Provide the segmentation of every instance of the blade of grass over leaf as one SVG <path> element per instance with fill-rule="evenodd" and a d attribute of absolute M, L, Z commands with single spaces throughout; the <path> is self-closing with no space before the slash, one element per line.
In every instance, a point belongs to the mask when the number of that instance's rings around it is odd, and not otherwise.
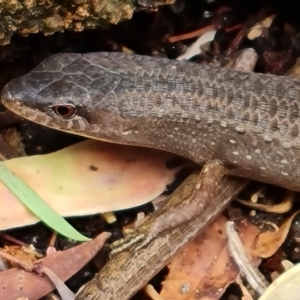
<path fill-rule="evenodd" d="M 62 235 L 77 241 L 88 241 L 89 239 L 81 234 L 77 231 L 63 218 L 52 209 L 43 199 L 24 182 L 13 173 L 0 161 L 0 179 L 15 196 L 31 211 L 37 216 L 46 224 L 54 230 Z"/>

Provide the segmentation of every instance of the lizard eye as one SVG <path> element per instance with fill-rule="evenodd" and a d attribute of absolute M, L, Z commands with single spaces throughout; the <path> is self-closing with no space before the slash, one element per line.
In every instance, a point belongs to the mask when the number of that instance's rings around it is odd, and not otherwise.
<path fill-rule="evenodd" d="M 69 119 L 73 118 L 76 114 L 76 108 L 74 105 L 70 104 L 65 104 L 61 105 L 55 105 L 51 106 L 52 111 L 56 114 L 55 115 L 61 118 L 65 119 Z"/>

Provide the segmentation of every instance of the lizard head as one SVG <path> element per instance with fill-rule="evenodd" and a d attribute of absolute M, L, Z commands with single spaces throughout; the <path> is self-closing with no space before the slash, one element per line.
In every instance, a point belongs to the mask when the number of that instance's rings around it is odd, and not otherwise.
<path fill-rule="evenodd" d="M 104 53 L 86 54 L 64 53 L 53 55 L 45 60 L 29 73 L 21 77 L 14 79 L 3 88 L 1 95 L 2 103 L 9 109 L 18 115 L 36 123 L 52 128 L 92 138 L 106 140 L 106 137 L 119 136 L 133 125 L 119 114 L 117 102 L 121 100 L 119 94 L 125 90 L 119 86 L 121 78 L 125 74 L 120 74 L 124 68 L 119 68 L 122 60 L 126 55 L 120 54 L 110 55 Z M 130 88 L 127 81 L 126 89 Z"/>

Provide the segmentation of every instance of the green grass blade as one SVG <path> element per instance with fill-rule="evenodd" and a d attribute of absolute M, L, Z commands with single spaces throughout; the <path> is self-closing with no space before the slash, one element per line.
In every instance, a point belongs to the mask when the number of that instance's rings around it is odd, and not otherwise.
<path fill-rule="evenodd" d="M 33 213 L 38 217 L 46 224 L 54 230 L 62 235 L 74 240 L 79 241 L 86 241 L 91 240 L 81 234 L 76 230 L 63 218 L 59 215 L 34 191 L 22 180 L 19 178 L 9 169 L 0 161 L 0 179 L 11 192 Z"/>

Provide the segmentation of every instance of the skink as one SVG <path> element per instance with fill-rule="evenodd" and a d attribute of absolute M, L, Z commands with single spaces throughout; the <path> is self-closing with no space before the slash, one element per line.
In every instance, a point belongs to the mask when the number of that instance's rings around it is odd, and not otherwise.
<path fill-rule="evenodd" d="M 296 79 L 269 75 L 232 71 L 207 65 L 201 66 L 188 62 L 113 53 L 93 53 L 89 54 L 60 54 L 52 56 L 27 75 L 13 80 L 1 91 L 3 104 L 16 113 L 30 120 L 49 127 L 92 138 L 117 143 L 158 148 L 179 154 L 201 164 L 218 159 L 226 168 L 229 174 L 278 185 L 294 191 L 300 191 L 300 172 L 297 167 L 300 158 L 299 117 L 300 82 Z M 132 247 L 127 251 L 117 254 L 117 260 L 109 262 L 94 284 L 89 287 L 75 299 L 126 299 L 135 292 L 133 288 L 144 283 L 141 276 L 133 276 L 131 272 L 138 272 L 142 275 L 155 271 L 152 266 L 147 264 L 147 258 L 160 268 L 167 258 L 197 231 L 181 220 L 183 226 L 160 232 L 148 239 L 148 249 Z M 218 209 L 215 202 L 194 223 L 200 227 L 228 202 L 225 198 Z M 233 195 L 243 187 L 246 181 L 240 181 L 232 191 Z M 176 246 L 172 245 L 170 238 L 174 238 Z M 112 277 L 106 278 L 109 273 L 113 272 Z M 167 252 L 167 247 L 171 247 L 172 251 Z M 215 206 L 214 214 L 210 211 Z M 133 266 L 133 258 L 137 264 Z M 129 281 L 126 287 L 126 277 Z"/>
<path fill-rule="evenodd" d="M 189 62 L 142 56 L 103 52 L 84 54 L 58 54 L 48 58 L 27 75 L 13 80 L 5 86 L 2 92 L 2 102 L 6 107 L 27 119 L 46 126 L 91 138 L 117 143 L 158 148 L 179 154 L 201 164 L 214 159 L 220 159 L 229 170 L 231 174 L 284 187 L 294 191 L 300 191 L 300 114 L 300 81 L 289 77 L 232 71 L 227 69 L 195 64 Z"/>

